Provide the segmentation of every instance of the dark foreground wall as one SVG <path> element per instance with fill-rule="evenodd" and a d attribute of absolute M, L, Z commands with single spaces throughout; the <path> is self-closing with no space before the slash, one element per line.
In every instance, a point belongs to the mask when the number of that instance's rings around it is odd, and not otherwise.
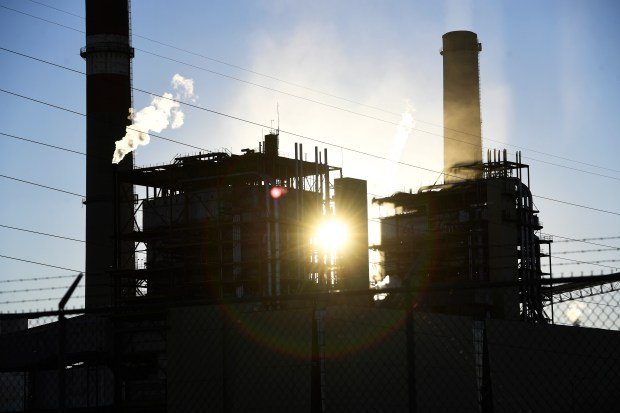
<path fill-rule="evenodd" d="M 620 346 L 619 332 L 593 329 L 486 320 L 489 377 L 484 377 L 483 332 L 471 318 L 416 312 L 412 329 L 408 331 L 404 311 L 356 305 L 327 305 L 312 308 L 277 311 L 258 311 L 247 306 L 230 308 L 198 307 L 173 310 L 170 315 L 168 378 L 168 411 L 202 411 L 206 406 L 214 410 L 249 411 L 408 411 L 412 408 L 420 412 L 453 411 L 478 413 L 484 380 L 489 380 L 492 411 L 569 411 L 586 408 L 601 411 L 620 405 L 620 395 L 612 390 L 620 375 L 620 357 L 612 351 Z"/>
<path fill-rule="evenodd" d="M 373 307 L 366 302 L 337 300 L 328 303 L 286 302 L 287 309 L 269 308 L 265 302 L 239 305 L 179 307 L 167 311 L 164 328 L 156 334 L 151 331 L 155 322 L 144 323 L 130 336 L 142 339 L 120 340 L 119 335 L 128 324 L 119 322 L 116 334 L 109 318 L 84 316 L 67 319 L 64 357 L 58 359 L 59 333 L 57 322 L 0 335 L 0 411 L 28 411 L 58 408 L 59 362 L 65 360 L 65 407 L 70 408 L 112 408 L 127 406 L 129 410 L 184 412 L 221 411 L 279 412 L 402 411 L 432 412 L 577 411 L 616 411 L 620 403 L 620 393 L 615 390 L 620 377 L 620 333 L 616 331 L 490 320 L 478 321 L 465 317 L 416 312 L 411 319 L 404 310 Z M 122 369 L 122 356 L 131 354 L 133 368 Z M 138 313 L 131 319 L 142 320 Z"/>
<path fill-rule="evenodd" d="M 497 411 L 514 411 L 517 405 L 521 411 L 569 412 L 587 411 L 610 412 L 620 410 L 620 394 L 618 387 L 620 376 L 620 332 L 614 331 L 566 326 L 533 325 L 513 322 L 488 321 L 488 338 L 494 406 Z"/>

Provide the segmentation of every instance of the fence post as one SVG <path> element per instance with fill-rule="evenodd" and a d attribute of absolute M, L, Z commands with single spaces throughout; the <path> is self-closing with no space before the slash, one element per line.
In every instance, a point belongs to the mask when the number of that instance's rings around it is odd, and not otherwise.
<path fill-rule="evenodd" d="M 408 382 L 409 406 L 409 411 L 412 413 L 417 413 L 417 394 L 415 368 L 415 348 L 414 305 L 412 295 L 412 291 L 410 289 L 405 292 L 406 296 L 406 305 L 405 309 L 406 313 L 405 315 L 406 319 L 406 348 L 407 350 L 406 354 L 407 360 Z"/>
<path fill-rule="evenodd" d="M 83 273 L 80 273 L 73 282 L 61 300 L 58 305 L 59 314 L 58 319 L 58 334 L 59 338 L 58 349 L 58 412 L 65 412 L 66 402 L 66 329 L 65 306 L 72 295 L 83 276 Z"/>

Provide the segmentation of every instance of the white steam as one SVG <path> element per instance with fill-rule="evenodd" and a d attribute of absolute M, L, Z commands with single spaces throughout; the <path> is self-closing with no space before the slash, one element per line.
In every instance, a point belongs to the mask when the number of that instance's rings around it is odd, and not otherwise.
<path fill-rule="evenodd" d="M 383 174 L 384 180 L 392 181 L 397 178 L 398 167 L 398 163 L 402 158 L 403 153 L 412 131 L 414 127 L 414 120 L 412 114 L 414 110 L 408 102 L 405 112 L 402 113 L 401 118 L 396 131 L 391 141 L 388 157 L 389 162 L 386 166 Z"/>
<path fill-rule="evenodd" d="M 397 130 L 393 138 L 389 156 L 390 161 L 395 162 L 400 161 L 405 146 L 414 126 L 414 120 L 412 114 L 413 110 L 408 103 L 406 110 L 402 114 L 401 122 L 400 120 Z"/>
<path fill-rule="evenodd" d="M 126 127 L 126 135 L 120 140 L 115 142 L 115 149 L 112 162 L 119 163 L 126 155 L 134 150 L 140 145 L 145 145 L 149 143 L 150 139 L 149 132 L 153 132 L 158 133 L 169 126 L 174 129 L 181 127 L 184 122 L 184 114 L 180 108 L 180 104 L 174 100 L 171 93 L 166 92 L 161 96 L 154 96 L 150 105 L 135 113 L 133 108 L 129 108 L 129 118 L 133 120 L 133 125 Z M 174 99 L 184 99 L 195 100 L 194 91 L 193 80 L 183 78 L 180 74 L 175 74 L 172 79 L 171 83 L 175 91 Z"/>

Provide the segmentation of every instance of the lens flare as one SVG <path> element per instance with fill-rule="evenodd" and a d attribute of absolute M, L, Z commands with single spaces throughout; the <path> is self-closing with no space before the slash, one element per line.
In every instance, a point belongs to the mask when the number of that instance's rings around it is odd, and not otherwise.
<path fill-rule="evenodd" d="M 345 247 L 348 239 L 348 228 L 344 222 L 335 219 L 331 219 L 320 223 L 316 229 L 314 240 L 318 245 L 329 251 L 333 251 L 340 250 Z"/>
<path fill-rule="evenodd" d="M 277 199 L 281 197 L 285 194 L 286 194 L 286 189 L 282 187 L 278 186 L 275 186 L 270 189 L 270 195 L 273 199 Z"/>

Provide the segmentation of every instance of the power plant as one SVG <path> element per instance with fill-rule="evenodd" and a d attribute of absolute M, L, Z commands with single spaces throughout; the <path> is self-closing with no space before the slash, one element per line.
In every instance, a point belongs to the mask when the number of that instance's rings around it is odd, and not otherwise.
<path fill-rule="evenodd" d="M 519 152 L 514 161 L 509 161 L 506 151 L 487 151 L 487 162 L 482 162 L 482 143 L 480 119 L 478 52 L 482 49 L 475 33 L 464 31 L 446 33 L 443 37 L 444 83 L 444 168 L 445 184 L 422 187 L 417 194 L 400 192 L 388 197 L 374 199 L 374 203 L 391 209 L 395 214 L 381 219 L 381 244 L 375 247 L 382 254 L 385 274 L 409 287 L 446 283 L 505 281 L 520 281 L 521 289 L 501 290 L 488 294 L 470 290 L 450 297 L 433 296 L 432 308 L 461 315 L 470 312 L 472 307 L 486 305 L 492 318 L 519 319 L 537 322 L 546 322 L 550 319 L 542 310 L 550 296 L 544 296 L 541 289 L 541 277 L 548 277 L 552 274 L 541 272 L 541 262 L 545 257 L 550 261 L 550 239 L 536 235 L 542 228 L 529 188 L 529 167 L 521 162 Z"/>
<path fill-rule="evenodd" d="M 618 332 L 553 325 L 554 296 L 601 283 L 566 283 L 552 288 L 552 274 L 541 269 L 546 259 L 551 269 L 551 239 L 540 235 L 541 225 L 530 188 L 530 171 L 518 152 L 511 161 L 506 150 L 487 150 L 483 161 L 478 53 L 483 49 L 475 32 L 453 31 L 443 35 L 444 105 L 444 183 L 421 187 L 417 193 L 400 192 L 371 200 L 392 212 L 380 218 L 380 244 L 368 246 L 368 197 L 366 181 L 344 176 L 342 168 L 329 164 L 327 150 L 294 143 L 294 157 L 282 156 L 279 128 L 271 130 L 255 148 L 244 148 L 237 154 L 222 150 L 177 156 L 170 163 L 135 168 L 131 152 L 118 164 L 110 162 L 116 142 L 131 125 L 132 92 L 130 11 L 128 0 L 86 0 L 86 46 L 79 52 L 86 62 L 87 148 L 85 310 L 68 319 L 62 310 L 54 314 L 59 321 L 29 328 L 27 318 L 0 325 L 0 378 L 10 375 L 11 390 L 0 390 L 0 411 L 80 410 L 135 411 L 459 411 L 484 412 L 510 410 L 515 388 L 523 395 L 516 405 L 546 406 L 554 393 L 563 395 L 556 411 L 568 411 L 571 391 L 562 380 L 574 378 L 574 362 L 595 391 L 601 411 L 620 402 L 614 386 L 620 360 L 613 351 L 620 343 Z M 372 291 L 369 276 L 369 248 L 378 251 L 391 289 Z M 17 400 L 15 409 L 4 408 L 3 400 Z M 596 340 L 597 348 L 585 348 L 586 338 Z M 347 248 L 337 246 L 338 237 L 346 237 Z"/>
<path fill-rule="evenodd" d="M 135 222 L 143 222 L 123 240 L 145 244 L 144 259 L 136 269 L 119 270 L 112 273 L 118 302 L 136 301 L 145 298 L 163 299 L 269 297 L 322 290 L 368 288 L 368 244 L 365 181 L 342 177 L 342 170 L 327 164 L 328 151 L 314 148 L 314 161 L 306 161 L 302 144 L 295 144 L 295 159 L 279 156 L 279 135 L 275 131 L 265 136 L 258 149 L 244 149 L 242 155 L 217 152 L 178 157 L 170 164 L 136 169 L 118 174 L 118 181 L 138 188 L 145 196 L 136 201 Z M 346 216 L 349 246 L 346 255 L 340 255 L 322 241 L 320 231 L 331 231 L 336 215 Z"/>

